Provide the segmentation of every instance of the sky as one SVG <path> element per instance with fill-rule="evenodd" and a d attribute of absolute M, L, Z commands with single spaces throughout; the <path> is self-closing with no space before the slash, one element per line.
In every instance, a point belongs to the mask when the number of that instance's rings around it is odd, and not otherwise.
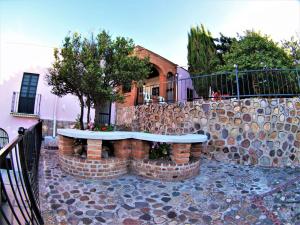
<path fill-rule="evenodd" d="M 300 33 L 300 0 L 163 0 L 69 0 L 43 0 L 0 0 L 0 83 L 14 74 L 16 70 L 21 71 L 34 66 L 49 67 L 53 58 L 53 47 L 60 47 L 65 36 L 70 32 L 78 32 L 87 37 L 92 33 L 96 33 L 103 29 L 107 30 L 113 37 L 120 36 L 132 38 L 134 42 L 157 53 L 183 67 L 187 67 L 187 34 L 191 27 L 203 23 L 216 38 L 221 31 L 224 35 L 234 36 L 238 33 L 242 34 L 247 29 L 255 29 L 271 36 L 276 42 Z"/>

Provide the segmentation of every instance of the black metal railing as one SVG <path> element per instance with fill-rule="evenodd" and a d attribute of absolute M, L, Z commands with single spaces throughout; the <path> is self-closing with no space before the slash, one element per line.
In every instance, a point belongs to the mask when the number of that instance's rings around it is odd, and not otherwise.
<path fill-rule="evenodd" d="M 201 99 L 212 99 L 216 100 L 234 98 L 238 99 L 256 97 L 287 97 L 300 96 L 300 72 L 296 69 L 267 69 L 257 70 L 239 71 L 237 68 L 231 72 L 218 73 L 206 75 L 190 75 L 189 77 L 181 79 L 180 76 L 174 81 L 164 83 L 160 83 L 142 87 L 138 89 L 137 99 L 136 104 L 162 103 L 166 103 L 178 101 L 191 101 Z"/>
<path fill-rule="evenodd" d="M 0 150 L 0 190 L 1 194 L 0 203 L 0 224 L 17 224 L 21 225 L 26 224 L 44 224 L 39 206 L 38 170 L 38 165 L 41 145 L 42 137 L 42 120 L 29 129 L 19 128 L 19 136 L 17 137 L 10 143 Z"/>
<path fill-rule="evenodd" d="M 37 94 L 33 97 L 24 96 L 20 95 L 20 92 L 13 92 L 11 108 L 11 112 L 14 113 L 19 113 L 35 115 L 39 116 L 40 114 L 41 94 Z"/>
<path fill-rule="evenodd" d="M 260 97 L 285 97 L 300 96 L 300 76 L 297 69 L 272 69 L 256 70 L 240 71 L 236 70 L 232 72 L 219 73 L 207 75 L 195 75 L 185 79 L 178 80 L 178 91 L 180 92 L 178 100 L 184 101 L 185 100 L 192 100 L 183 94 L 186 86 L 185 84 L 188 83 L 190 88 L 194 89 L 194 95 L 192 101 L 201 98 L 208 98 L 219 99 L 234 98 L 241 99 L 239 98 Z"/>

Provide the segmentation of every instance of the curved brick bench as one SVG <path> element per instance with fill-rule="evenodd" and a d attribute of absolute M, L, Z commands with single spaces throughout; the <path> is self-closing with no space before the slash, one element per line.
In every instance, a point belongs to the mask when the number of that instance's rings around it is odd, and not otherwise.
<path fill-rule="evenodd" d="M 146 178 L 167 181 L 178 181 L 187 179 L 192 178 L 198 175 L 200 171 L 200 160 L 192 160 L 188 163 L 182 164 L 177 164 L 173 162 L 162 162 L 151 160 L 142 160 L 138 161 L 132 161 L 130 167 L 132 172 L 135 174 Z"/>
<path fill-rule="evenodd" d="M 145 168 L 153 168 L 156 172 L 152 173 L 154 179 L 171 180 L 180 180 L 189 178 L 198 174 L 199 170 L 199 160 L 203 146 L 202 143 L 207 141 L 207 135 L 191 134 L 183 135 L 179 136 L 175 135 L 164 135 L 139 132 L 114 131 L 110 132 L 105 132 L 70 129 L 58 129 L 59 139 L 59 154 L 62 159 L 61 164 L 62 168 L 67 172 L 76 176 L 98 178 L 112 178 L 126 173 L 128 168 L 126 162 L 130 162 L 130 167 L 140 175 L 151 178 L 150 173 L 144 173 Z M 171 164 L 166 169 L 164 165 L 150 164 L 149 161 L 146 166 L 144 159 L 149 159 L 150 142 L 153 142 L 160 142 L 171 143 Z M 74 157 L 74 152 L 73 147 L 74 139 L 87 139 L 87 159 L 81 159 L 78 157 Z M 102 140 L 109 140 L 113 141 L 115 158 L 107 159 L 101 159 L 102 148 Z M 144 163 L 135 164 L 141 161 Z M 197 162 L 191 161 L 196 160 Z"/>
<path fill-rule="evenodd" d="M 113 158 L 97 160 L 82 159 L 76 156 L 71 156 L 59 154 L 59 158 L 60 164 L 62 169 L 68 174 L 82 178 L 86 178 L 105 179 L 115 178 L 128 173 L 128 169 L 129 161 L 116 158 Z"/>

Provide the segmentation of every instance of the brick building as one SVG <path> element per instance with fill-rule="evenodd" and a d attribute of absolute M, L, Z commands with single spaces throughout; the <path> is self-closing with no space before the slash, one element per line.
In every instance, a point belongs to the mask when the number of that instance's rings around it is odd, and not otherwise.
<path fill-rule="evenodd" d="M 177 70 L 177 65 L 169 60 L 149 50 L 140 46 L 136 46 L 134 54 L 142 58 L 148 57 L 152 66 L 151 71 L 148 77 L 144 82 L 142 87 L 137 85 L 137 83 L 133 81 L 132 84 L 127 85 L 123 85 L 122 89 L 125 96 L 125 101 L 121 104 L 117 104 L 117 107 L 128 106 L 132 106 L 140 104 L 148 103 L 165 102 L 173 102 L 177 100 L 176 90 L 177 86 L 175 81 L 178 75 Z"/>

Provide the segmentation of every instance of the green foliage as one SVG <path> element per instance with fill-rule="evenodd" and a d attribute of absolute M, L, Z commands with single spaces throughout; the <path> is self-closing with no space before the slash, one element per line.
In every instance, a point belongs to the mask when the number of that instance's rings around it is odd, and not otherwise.
<path fill-rule="evenodd" d="M 238 40 L 233 42 L 231 46 L 230 51 L 226 53 L 223 57 L 224 61 L 224 65 L 217 66 L 219 71 L 232 71 L 235 64 L 239 66 L 239 70 L 263 69 L 266 68 L 288 68 L 292 66 L 292 61 L 290 57 L 286 53 L 283 48 L 282 48 L 269 37 L 254 31 L 246 31 L 244 36 L 240 36 Z"/>
<path fill-rule="evenodd" d="M 300 65 L 300 38 L 299 36 L 297 37 L 291 37 L 291 39 L 290 40 L 286 40 L 282 41 L 283 48 L 284 48 L 286 52 L 290 55 L 293 61 L 294 65 L 296 65 L 299 69 Z"/>
<path fill-rule="evenodd" d="M 96 131 L 114 131 L 114 126 L 110 125 L 104 126 L 106 125 L 102 126 L 104 125 L 100 126 L 102 125 L 96 125 L 93 130 Z"/>
<path fill-rule="evenodd" d="M 140 59 L 133 55 L 134 45 L 132 39 L 128 39 L 121 37 L 117 37 L 114 41 L 107 32 L 103 31 L 98 34 L 96 38 L 85 39 L 83 43 L 82 54 L 82 62 L 86 70 L 85 73 L 84 85 L 87 93 L 89 93 L 94 104 L 101 103 L 107 101 L 123 101 L 123 94 L 114 90 L 122 84 L 130 83 L 134 80 L 138 81 L 145 79 L 149 72 L 148 61 L 147 59 Z"/>
<path fill-rule="evenodd" d="M 135 46 L 132 39 L 127 39 L 123 37 L 117 37 L 114 41 L 107 32 L 103 31 L 97 35 L 95 40 L 92 35 L 92 38 L 83 40 L 81 59 L 85 69 L 83 83 L 84 90 L 89 96 L 95 107 L 95 124 L 97 124 L 99 120 L 98 116 L 101 108 L 108 102 L 121 102 L 124 98 L 122 92 L 116 90 L 123 84 L 130 83 L 133 81 L 139 81 L 145 79 L 150 70 L 149 58 L 141 59 L 133 55 L 133 51 Z"/>
<path fill-rule="evenodd" d="M 212 37 L 210 31 L 206 30 L 203 24 L 200 26 L 192 27 L 188 35 L 188 58 L 189 72 L 192 74 L 208 74 L 212 73 L 217 65 L 218 65 L 219 61 L 217 54 L 216 47 Z"/>
<path fill-rule="evenodd" d="M 95 107 L 95 125 L 99 120 L 99 114 L 101 107 L 104 107 L 107 102 L 120 102 L 124 98 L 122 92 L 118 91 L 119 87 L 125 83 L 131 83 L 133 80 L 138 82 L 146 78 L 150 71 L 150 64 L 148 58 L 140 59 L 134 55 L 134 50 L 135 46 L 132 39 L 127 39 L 123 37 L 118 37 L 114 40 L 106 31 L 102 31 L 94 38 L 93 34 L 89 39 L 86 38 L 82 39 L 80 35 L 75 33 L 71 36 L 67 36 L 63 42 L 63 46 L 60 50 L 56 49 L 54 53 L 55 61 L 52 66 L 47 77 L 48 84 L 52 87 L 52 92 L 58 96 L 62 96 L 68 94 L 72 94 L 78 96 L 81 106 L 80 122 L 83 129 L 83 109 L 84 105 Z"/>
<path fill-rule="evenodd" d="M 241 72 L 239 76 L 240 83 L 244 83 L 248 88 L 247 92 L 243 93 L 240 89 L 241 94 L 261 94 L 259 93 L 270 94 L 274 91 L 269 87 L 276 87 L 276 91 L 282 93 L 286 93 L 286 87 L 278 84 L 284 82 L 291 83 L 295 76 L 289 72 L 280 71 L 276 72 L 268 72 L 268 69 L 277 69 L 291 68 L 293 64 L 291 57 L 285 52 L 283 48 L 273 41 L 270 37 L 254 31 L 246 31 L 244 36 L 239 36 L 237 40 L 232 42 L 230 50 L 223 55 L 224 64 L 217 67 L 217 70 L 222 71 L 234 71 L 234 64 L 238 66 L 239 71 L 252 70 L 263 70 L 259 72 L 251 72 L 251 76 L 241 76 Z M 233 72 L 229 79 L 235 80 L 235 74 Z"/>
<path fill-rule="evenodd" d="M 236 41 L 237 41 L 235 37 L 231 37 L 225 36 L 221 33 L 219 38 L 215 38 L 214 40 L 216 44 L 217 54 L 219 58 L 221 66 L 222 64 L 223 66 L 225 62 L 224 61 L 223 56 L 230 51 L 232 43 Z"/>
<path fill-rule="evenodd" d="M 54 50 L 54 62 L 48 72 L 46 78 L 48 85 L 52 86 L 52 92 L 60 97 L 65 95 L 70 94 L 77 96 L 79 100 L 80 104 L 81 110 L 79 118 L 79 124 L 81 129 L 83 129 L 83 121 L 84 95 L 82 83 L 82 79 L 84 70 L 79 59 L 80 58 L 81 44 L 81 36 L 75 32 L 72 36 L 65 37 L 62 48 Z"/>
<path fill-rule="evenodd" d="M 192 77 L 205 74 L 210 74 L 215 71 L 216 66 L 220 64 L 219 55 L 218 57 L 216 46 L 212 37 L 211 33 L 207 30 L 205 28 L 203 24 L 200 26 L 192 27 L 188 35 L 188 59 L 189 71 Z M 208 84 L 208 81 L 204 79 L 193 79 L 193 84 L 194 88 L 198 94 L 198 95 L 203 96 L 208 94 L 205 91 Z"/>
<path fill-rule="evenodd" d="M 149 158 L 150 159 L 155 160 L 159 159 L 168 160 L 170 159 L 170 153 L 171 149 L 170 144 L 164 143 L 156 143 L 153 148 L 150 149 Z"/>

